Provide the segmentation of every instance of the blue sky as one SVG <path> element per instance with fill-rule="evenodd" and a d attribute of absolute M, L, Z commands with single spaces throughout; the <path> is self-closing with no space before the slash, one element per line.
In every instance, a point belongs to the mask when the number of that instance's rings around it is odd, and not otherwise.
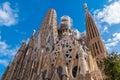
<path fill-rule="evenodd" d="M 99 31 L 100 32 L 104 42 L 109 52 L 111 52 L 114 50 L 120 53 L 120 27 L 119 29 L 120 25 L 120 0 L 0 0 L 0 76 L 2 75 L 5 70 L 6 67 L 13 58 L 16 53 L 16 52 L 21 44 L 21 42 L 25 39 L 30 37 L 33 29 L 38 30 L 43 19 L 46 13 L 49 8 L 53 8 L 55 9 L 57 13 L 57 16 L 58 26 L 60 22 L 60 17 L 64 15 L 68 15 L 72 18 L 73 22 L 73 24 L 72 28 L 77 29 L 81 32 L 84 32 L 85 30 L 85 13 L 83 5 L 86 2 L 88 4 L 89 10 L 91 13 L 97 25 L 98 25 Z"/>

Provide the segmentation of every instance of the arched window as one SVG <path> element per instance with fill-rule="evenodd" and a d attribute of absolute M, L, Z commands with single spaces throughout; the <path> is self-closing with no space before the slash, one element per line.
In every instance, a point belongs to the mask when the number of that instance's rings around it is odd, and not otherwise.
<path fill-rule="evenodd" d="M 60 79 L 61 79 L 62 74 L 62 70 L 63 70 L 61 66 L 60 65 L 57 69 L 57 73 Z"/>
<path fill-rule="evenodd" d="M 45 75 L 46 77 L 47 70 L 45 70 L 42 74 L 42 80 L 45 80 Z"/>
<path fill-rule="evenodd" d="M 76 59 L 80 58 L 79 57 L 78 52 L 76 55 Z"/>
<path fill-rule="evenodd" d="M 47 52 L 49 51 L 49 47 L 44 48 L 46 49 L 46 53 Z"/>
<path fill-rule="evenodd" d="M 74 78 L 76 77 L 77 73 L 77 71 L 78 67 L 76 65 L 72 70 L 72 74 Z"/>

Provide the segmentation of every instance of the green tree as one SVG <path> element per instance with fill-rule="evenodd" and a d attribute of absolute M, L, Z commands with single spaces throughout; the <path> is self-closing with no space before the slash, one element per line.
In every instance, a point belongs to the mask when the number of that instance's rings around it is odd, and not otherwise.
<path fill-rule="evenodd" d="M 108 57 L 103 60 L 103 65 L 104 67 L 103 71 L 106 76 L 107 76 L 107 80 L 120 80 L 120 54 L 116 53 L 117 52 L 112 52 Z"/>

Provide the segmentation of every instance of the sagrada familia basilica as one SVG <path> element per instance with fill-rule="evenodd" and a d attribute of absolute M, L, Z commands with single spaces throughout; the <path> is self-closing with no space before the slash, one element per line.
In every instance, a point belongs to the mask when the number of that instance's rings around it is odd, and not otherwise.
<path fill-rule="evenodd" d="M 56 17 L 56 12 L 54 9 L 50 9 L 47 13 L 41 25 L 39 30 L 37 32 L 33 31 L 32 35 L 27 45 L 25 41 L 24 41 L 18 51 L 12 63 L 8 65 L 8 66 L 2 77 L 2 80 L 104 80 L 104 78 L 101 70 L 99 67 L 103 59 L 107 57 L 107 51 L 100 35 L 96 25 L 89 11 L 88 10 L 87 4 L 84 4 L 85 11 L 86 27 L 86 35 L 82 34 L 78 34 L 76 30 L 72 30 L 71 27 L 71 20 L 69 16 L 63 16 L 61 17 L 61 21 L 59 26 L 58 27 Z"/>

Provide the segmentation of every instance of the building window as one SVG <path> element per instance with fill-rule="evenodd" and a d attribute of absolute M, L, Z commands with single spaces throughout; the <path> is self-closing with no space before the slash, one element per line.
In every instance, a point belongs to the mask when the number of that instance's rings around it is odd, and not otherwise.
<path fill-rule="evenodd" d="M 95 41 L 95 46 L 97 50 L 98 48 L 97 43 Z"/>
<path fill-rule="evenodd" d="M 96 53 L 96 51 L 95 44 L 93 44 L 94 55 L 97 56 Z"/>
<path fill-rule="evenodd" d="M 57 69 L 57 73 L 60 79 L 61 80 L 62 74 L 62 67 L 60 65 Z"/>
<path fill-rule="evenodd" d="M 101 48 L 99 40 L 98 42 L 98 43 L 100 50 L 101 54 L 102 53 L 102 49 Z"/>
<path fill-rule="evenodd" d="M 78 57 L 78 52 L 76 55 L 76 59 L 78 59 L 79 55 Z"/>
<path fill-rule="evenodd" d="M 73 49 L 69 49 L 69 52 L 73 51 L 71 50 Z"/>
<path fill-rule="evenodd" d="M 68 59 L 69 54 L 65 54 Z"/>
<path fill-rule="evenodd" d="M 50 48 L 46 47 L 46 52 L 50 50 L 48 49 Z"/>
<path fill-rule="evenodd" d="M 72 74 L 74 78 L 76 77 L 77 73 L 77 71 L 78 67 L 76 65 L 72 70 Z"/>
<path fill-rule="evenodd" d="M 45 70 L 42 74 L 42 80 L 45 80 L 45 75 L 46 77 L 47 70 Z"/>

